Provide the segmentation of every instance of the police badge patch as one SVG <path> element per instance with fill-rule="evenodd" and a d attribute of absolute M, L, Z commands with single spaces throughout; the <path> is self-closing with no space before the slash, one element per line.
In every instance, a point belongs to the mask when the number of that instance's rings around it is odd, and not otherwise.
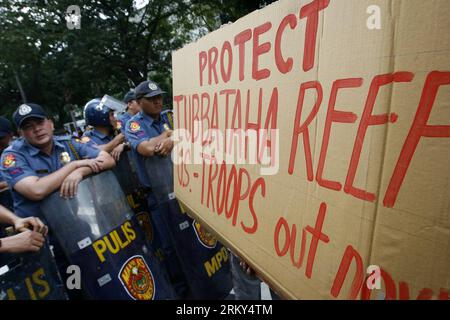
<path fill-rule="evenodd" d="M 3 166 L 6 168 L 8 168 L 15 167 L 16 163 L 16 159 L 14 155 L 15 154 L 9 154 L 5 155 L 3 162 Z"/>
<path fill-rule="evenodd" d="M 195 221 L 194 220 L 193 226 L 195 233 L 196 234 L 199 241 L 202 245 L 210 249 L 215 248 L 217 243 L 217 241 L 208 231 L 203 228 L 199 222 Z"/>
<path fill-rule="evenodd" d="M 155 293 L 155 285 L 153 276 L 150 270 L 142 256 L 136 255 L 127 260 L 122 267 L 119 273 L 119 279 L 129 295 L 135 300 L 153 300 Z"/>
<path fill-rule="evenodd" d="M 60 161 L 63 166 L 69 163 L 70 161 L 71 163 L 71 158 L 68 152 L 62 152 L 60 155 Z"/>
<path fill-rule="evenodd" d="M 149 83 L 148 88 L 149 86 L 149 89 L 153 91 L 157 90 L 157 86 L 153 83 Z"/>
<path fill-rule="evenodd" d="M 130 124 L 130 131 L 134 133 L 140 130 L 141 128 L 139 122 L 133 121 Z"/>

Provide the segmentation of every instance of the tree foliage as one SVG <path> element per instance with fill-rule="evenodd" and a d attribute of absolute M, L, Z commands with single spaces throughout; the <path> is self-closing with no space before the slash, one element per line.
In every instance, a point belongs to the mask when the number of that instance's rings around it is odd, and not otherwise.
<path fill-rule="evenodd" d="M 75 3 L 71 0 L 0 0 L 0 88 L 1 114 L 11 115 L 15 108 L 23 102 L 19 89 L 20 82 L 27 101 L 39 103 L 48 109 L 59 124 L 69 121 L 68 106 L 77 106 L 81 108 L 88 100 L 108 94 L 120 99 L 129 88 L 148 78 L 155 80 L 170 93 L 171 89 L 171 52 L 218 28 L 222 24 L 233 21 L 252 11 L 262 7 L 272 1 L 206 0 L 150 0 L 144 8 L 137 10 L 131 0 L 84 0 L 75 2 L 81 9 L 81 28 L 70 30 L 67 26 L 67 8 Z"/>

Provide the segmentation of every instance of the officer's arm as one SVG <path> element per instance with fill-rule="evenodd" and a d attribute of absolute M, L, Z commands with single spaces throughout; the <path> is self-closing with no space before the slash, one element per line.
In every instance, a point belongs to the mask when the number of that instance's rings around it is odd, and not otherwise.
<path fill-rule="evenodd" d="M 13 225 L 18 218 L 15 214 L 6 208 L 1 205 L 0 206 L 0 223 L 4 224 Z"/>
<path fill-rule="evenodd" d="M 101 145 L 98 145 L 97 148 L 99 148 L 99 149 L 107 152 L 110 153 L 120 144 L 124 142 L 125 138 L 125 136 L 121 133 L 118 135 L 112 140 L 109 143 Z"/>
<path fill-rule="evenodd" d="M 167 132 L 163 132 L 162 134 L 156 137 L 150 138 L 149 140 L 141 142 L 137 147 L 137 149 L 138 153 L 146 157 L 150 157 L 155 155 L 156 149 L 156 148 L 161 142 L 167 138 L 168 138 L 168 134 Z"/>
<path fill-rule="evenodd" d="M 15 232 L 22 232 L 28 230 L 30 226 L 33 231 L 41 233 L 45 236 L 48 232 L 48 228 L 44 225 L 40 219 L 36 217 L 31 217 L 21 218 L 16 215 L 4 206 L 0 205 L 0 223 L 14 226 Z"/>
<path fill-rule="evenodd" d="M 112 156 L 107 152 L 103 151 L 101 151 L 98 155 L 96 159 L 97 161 L 102 163 L 101 170 L 107 170 L 112 168 L 115 167 L 116 163 Z"/>
<path fill-rule="evenodd" d="M 36 252 L 45 244 L 45 240 L 43 235 L 37 232 L 29 230 L 20 233 L 13 236 L 8 237 L 0 239 L 1 244 L 0 247 L 0 253 L 6 252 L 11 253 L 19 253 L 23 252 L 32 251 Z"/>
<path fill-rule="evenodd" d="M 34 201 L 39 201 L 43 199 L 54 191 L 59 188 L 66 177 L 80 166 L 80 161 L 72 161 L 60 169 L 44 177 L 30 176 L 24 178 L 19 181 L 14 185 L 14 189 L 22 195 L 27 198 Z"/>
<path fill-rule="evenodd" d="M 100 165 L 99 167 L 101 172 L 102 171 L 107 170 L 113 168 L 116 164 L 115 160 L 114 160 L 110 154 L 104 151 L 101 151 L 95 159 Z M 88 166 L 82 166 L 72 172 L 77 172 L 81 174 L 83 178 L 95 172 Z"/>

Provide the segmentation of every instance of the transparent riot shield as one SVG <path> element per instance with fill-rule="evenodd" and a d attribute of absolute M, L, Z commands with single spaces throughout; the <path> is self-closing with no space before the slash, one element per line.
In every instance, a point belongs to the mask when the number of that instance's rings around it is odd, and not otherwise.
<path fill-rule="evenodd" d="M 0 263 L 0 300 L 67 300 L 67 296 L 60 276 L 53 258 L 46 243 L 39 252 L 34 253 L 12 254 L 2 257 L 2 263 Z"/>
<path fill-rule="evenodd" d="M 160 218 L 170 236 L 177 254 L 179 257 L 193 296 L 197 299 L 224 299 L 232 289 L 229 255 L 225 247 L 218 242 L 198 223 L 188 216 L 180 206 L 173 192 L 173 165 L 170 157 L 153 156 L 145 159 L 145 168 L 149 176 L 153 195 L 157 200 L 159 207 Z M 164 226 L 157 226 L 163 229 Z"/>
<path fill-rule="evenodd" d="M 41 209 L 50 227 L 70 262 L 80 268 L 82 288 L 91 299 L 124 299 L 147 300 L 170 299 L 174 298 L 173 290 L 168 281 L 167 275 L 160 263 L 153 250 L 148 244 L 142 231 L 131 210 L 116 178 L 112 171 L 107 171 L 87 178 L 79 183 L 77 196 L 72 199 L 61 198 L 58 191 L 46 198 L 41 204 Z"/>
<path fill-rule="evenodd" d="M 147 200 L 148 196 L 148 190 L 141 185 L 137 173 L 137 169 L 131 153 L 130 151 L 123 151 L 113 171 L 125 195 L 128 202 L 144 232 L 147 240 L 153 248 L 156 254 L 162 262 L 164 260 L 164 256 L 159 235 L 158 230 L 153 227 L 154 223 L 151 218 Z"/>

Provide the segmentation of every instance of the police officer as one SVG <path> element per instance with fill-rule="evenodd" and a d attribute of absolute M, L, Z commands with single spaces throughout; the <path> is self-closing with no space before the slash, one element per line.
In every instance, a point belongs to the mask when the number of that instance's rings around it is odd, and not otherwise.
<path fill-rule="evenodd" d="M 98 149 L 66 136 L 58 137 L 53 135 L 54 125 L 43 108 L 35 103 L 29 103 L 20 105 L 13 115 L 13 119 L 22 137 L 12 143 L 3 153 L 1 159 L 1 171 L 13 193 L 14 205 L 14 212 L 21 217 L 36 216 L 43 219 L 39 202 L 59 188 L 61 197 L 73 197 L 77 192 L 78 183 L 87 175 L 111 168 L 115 165 L 113 158 L 107 153 Z M 59 245 L 49 231 L 50 242 L 54 247 L 55 259 L 62 275 L 66 275 L 66 268 L 68 263 Z"/>
<path fill-rule="evenodd" d="M 170 121 L 171 113 L 163 113 L 162 95 L 166 92 L 161 90 L 157 84 L 150 80 L 140 83 L 135 90 L 136 98 L 142 110 L 128 121 L 125 132 L 127 138 L 131 143 L 133 152 L 137 155 L 138 171 L 142 184 L 151 188 L 149 199 L 149 207 L 163 243 L 163 250 L 168 261 L 175 262 L 168 267 L 173 271 L 178 271 L 185 274 L 185 281 L 189 283 L 190 295 L 194 298 L 207 299 L 225 297 L 231 291 L 231 280 L 228 264 L 224 263 L 220 269 L 213 275 L 207 274 L 204 269 L 205 261 L 208 261 L 223 248 L 221 244 L 214 243 L 211 247 L 197 241 L 199 237 L 197 232 L 201 226 L 197 228 L 194 220 L 184 214 L 177 199 L 173 197 L 173 165 L 170 155 L 174 145 L 171 136 L 173 128 Z M 182 269 L 176 270 L 177 255 Z M 178 283 L 181 289 L 183 278 Z"/>
<path fill-rule="evenodd" d="M 144 186 L 150 187 L 150 180 L 144 166 L 145 157 L 150 157 L 155 155 L 168 156 L 173 149 L 173 142 L 170 137 L 170 132 L 164 128 L 168 125 L 161 116 L 162 108 L 162 96 L 165 92 L 160 89 L 153 81 L 144 81 L 135 88 L 135 97 L 142 109 L 128 121 L 125 131 L 126 139 L 130 142 L 133 152 L 136 156 L 138 167 L 138 175 L 141 182 Z"/>
<path fill-rule="evenodd" d="M 157 84 L 152 81 L 144 81 L 135 88 L 135 97 L 141 108 L 139 112 L 128 121 L 125 130 L 126 139 L 130 142 L 132 150 L 133 156 L 137 164 L 137 171 L 139 179 L 142 185 L 149 189 L 151 187 L 149 175 L 145 169 L 145 158 L 153 156 L 168 156 L 172 150 L 173 146 L 170 136 L 170 131 L 165 129 L 168 124 L 161 116 L 162 108 L 162 96 L 165 92 L 161 90 Z M 170 239 L 169 231 L 162 221 L 154 220 L 154 224 L 158 230 L 161 240 L 164 254 L 166 258 L 172 280 L 179 296 L 182 297 L 186 294 L 187 285 L 181 270 L 181 266 Z M 149 191 L 148 202 L 149 208 L 152 212 L 159 209 L 155 195 Z"/>
<path fill-rule="evenodd" d="M 89 143 L 89 138 L 102 150 L 110 153 L 117 162 L 121 154 L 127 146 L 125 142 L 125 137 L 123 133 L 117 133 L 117 121 L 114 115 L 114 110 L 102 103 L 100 99 L 96 98 L 89 101 L 84 108 L 84 117 L 87 125 L 93 126 L 93 130 L 84 132 L 85 141 Z"/>
<path fill-rule="evenodd" d="M 125 94 L 123 101 L 127 104 L 126 111 L 122 114 L 119 116 L 117 121 L 118 123 L 119 129 L 125 128 L 128 121 L 135 115 L 139 112 L 141 111 L 140 105 L 137 103 L 134 90 L 131 90 Z"/>
<path fill-rule="evenodd" d="M 22 104 L 14 113 L 13 117 L 22 137 L 13 142 L 2 154 L 1 163 L 1 170 L 3 175 L 12 189 L 14 198 L 14 206 L 18 215 L 24 217 L 39 213 L 39 201 L 60 187 L 61 196 L 72 197 L 76 192 L 76 187 L 83 177 L 92 173 L 111 168 L 116 164 L 110 155 L 66 136 L 60 137 L 53 136 L 54 125 L 42 107 L 33 103 Z"/>

